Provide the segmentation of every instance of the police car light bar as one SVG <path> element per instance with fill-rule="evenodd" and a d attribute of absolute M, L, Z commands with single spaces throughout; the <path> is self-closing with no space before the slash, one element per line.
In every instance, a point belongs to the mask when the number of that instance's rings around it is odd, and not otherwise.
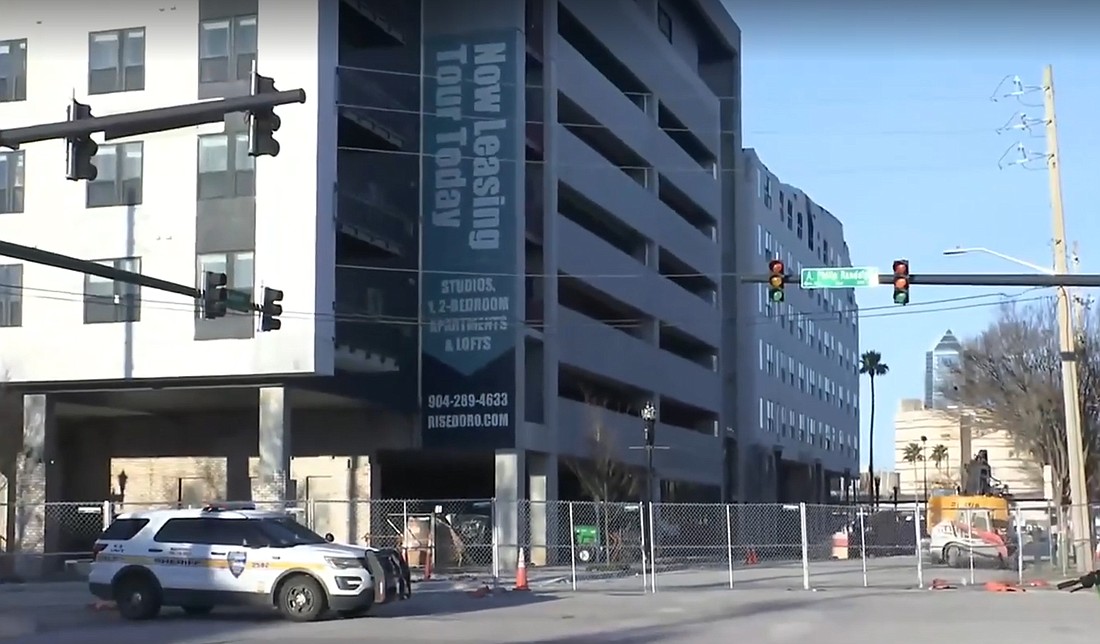
<path fill-rule="evenodd" d="M 208 512 L 234 511 L 251 510 L 256 510 L 256 505 L 253 503 L 243 502 L 245 503 L 218 503 L 208 504 L 203 507 L 202 512 Z"/>

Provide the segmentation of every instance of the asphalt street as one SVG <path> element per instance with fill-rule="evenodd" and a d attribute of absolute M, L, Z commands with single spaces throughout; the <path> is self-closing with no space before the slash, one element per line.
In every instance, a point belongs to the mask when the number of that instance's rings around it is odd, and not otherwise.
<path fill-rule="evenodd" d="M 1100 629 L 1100 604 L 1094 594 L 1034 589 L 1021 593 L 989 593 L 981 585 L 990 579 L 1011 580 L 1015 572 L 975 569 L 972 585 L 969 569 L 925 568 L 924 582 L 945 578 L 958 588 L 946 591 L 918 590 L 915 558 L 868 559 L 866 589 L 861 561 L 812 562 L 810 570 L 811 592 L 802 590 L 802 566 L 796 562 L 734 567 L 734 589 L 730 590 L 728 565 L 661 572 L 656 578 L 657 594 L 643 594 L 642 576 L 627 574 L 609 579 L 579 570 L 576 593 L 568 569 L 532 570 L 532 592 L 508 592 L 509 580 L 500 581 L 501 590 L 482 598 L 469 593 L 483 583 L 472 576 L 421 583 L 411 601 L 377 608 L 370 618 L 293 625 L 264 612 L 222 611 L 198 620 L 167 609 L 159 620 L 147 623 L 125 623 L 113 612 L 91 612 L 86 587 L 80 583 L 36 584 L 0 589 L 0 642 L 43 644 L 61 641 L 112 644 L 242 644 L 291 641 L 357 642 L 372 639 L 409 643 L 464 642 L 603 642 L 607 643 L 694 642 L 735 634 L 756 633 L 771 642 L 795 641 L 813 633 L 815 644 L 850 643 L 853 637 L 906 636 L 906 641 L 918 637 L 1028 637 L 1078 642 Z"/>
<path fill-rule="evenodd" d="M 301 641 L 338 642 L 382 641 L 421 644 L 444 642 L 524 642 L 535 644 L 586 642 L 609 644 L 682 643 L 725 640 L 734 635 L 770 642 L 798 642 L 812 636 L 814 644 L 848 644 L 866 639 L 920 641 L 948 638 L 961 641 L 1056 641 L 1066 644 L 1093 642 L 1100 627 L 1100 605 L 1095 594 L 1040 591 L 1017 593 L 991 593 L 973 589 L 949 591 L 920 591 L 857 589 L 812 592 L 765 589 L 658 593 L 652 596 L 632 593 L 508 592 L 477 599 L 457 591 L 425 592 L 404 603 L 381 608 L 370 618 L 290 625 L 272 616 L 254 613 L 222 613 L 195 620 L 167 610 L 159 620 L 141 624 L 124 623 L 111 613 L 86 615 L 84 624 L 2 640 L 11 643 L 46 644 L 60 641 L 93 644 L 248 644 Z"/>

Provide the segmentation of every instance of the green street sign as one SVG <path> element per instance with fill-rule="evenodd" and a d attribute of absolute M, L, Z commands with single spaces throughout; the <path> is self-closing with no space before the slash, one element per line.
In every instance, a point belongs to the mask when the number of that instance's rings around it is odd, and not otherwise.
<path fill-rule="evenodd" d="M 246 292 L 231 289 L 227 289 L 226 296 L 226 309 L 241 312 L 252 312 L 252 301 L 251 294 Z"/>
<path fill-rule="evenodd" d="M 802 268 L 800 275 L 800 288 L 807 289 L 856 288 L 877 286 L 879 282 L 879 273 L 877 267 L 820 267 L 816 268 Z"/>

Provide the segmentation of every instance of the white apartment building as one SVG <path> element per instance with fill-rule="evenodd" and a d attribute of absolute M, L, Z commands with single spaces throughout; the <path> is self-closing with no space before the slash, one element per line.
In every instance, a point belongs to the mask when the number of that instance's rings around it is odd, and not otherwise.
<path fill-rule="evenodd" d="M 761 487 L 747 498 L 766 498 L 774 486 L 774 500 L 838 500 L 849 487 L 846 482 L 857 478 L 859 441 L 858 310 L 852 290 L 806 290 L 790 285 L 781 304 L 768 301 L 768 284 L 740 284 L 741 305 L 737 311 L 739 370 L 737 377 L 740 427 L 754 429 L 750 438 L 741 438 L 743 452 L 750 445 L 751 461 L 742 468 L 745 485 Z M 737 223 L 738 273 L 765 274 L 771 259 L 782 259 L 789 274 L 797 275 L 803 267 L 852 265 L 841 222 L 797 187 L 782 182 L 766 167 L 755 149 L 743 150 L 741 216 Z M 814 490 L 807 498 L 804 489 Z"/>

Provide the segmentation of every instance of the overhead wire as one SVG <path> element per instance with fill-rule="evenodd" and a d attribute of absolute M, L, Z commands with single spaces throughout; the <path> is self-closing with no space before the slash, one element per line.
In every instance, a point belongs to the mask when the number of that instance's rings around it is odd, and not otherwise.
<path fill-rule="evenodd" d="M 792 317 L 802 321 L 832 321 L 843 315 L 854 315 L 860 320 L 971 309 L 1042 300 L 1051 296 L 1025 298 L 1025 294 L 1048 287 L 1036 287 L 1016 295 L 998 294 L 985 294 L 913 303 L 901 310 L 895 305 L 864 308 L 853 307 L 828 311 L 793 312 L 788 314 L 756 315 L 746 326 L 785 323 Z M 338 322 L 348 322 L 408 328 L 430 326 L 432 321 L 413 316 L 382 315 L 366 312 L 337 312 L 329 313 L 285 310 L 279 317 L 287 319 L 322 320 Z M 570 328 L 595 327 L 603 326 L 621 329 L 637 328 L 649 322 L 639 318 L 591 318 L 591 322 L 577 323 L 558 323 L 552 326 L 540 320 L 509 320 L 533 329 L 553 332 Z M 57 289 L 0 284 L 1 289 L 19 290 L 33 298 L 71 303 L 83 303 L 97 295 Z M 138 306 L 164 311 L 183 312 L 193 316 L 198 314 L 198 303 L 152 299 L 138 296 Z M 658 320 L 659 325 L 666 328 L 678 328 L 677 324 Z M 1000 297 L 995 302 L 977 302 L 992 297 Z M 245 313 L 232 312 L 241 315 L 253 315 L 253 312 Z"/>

